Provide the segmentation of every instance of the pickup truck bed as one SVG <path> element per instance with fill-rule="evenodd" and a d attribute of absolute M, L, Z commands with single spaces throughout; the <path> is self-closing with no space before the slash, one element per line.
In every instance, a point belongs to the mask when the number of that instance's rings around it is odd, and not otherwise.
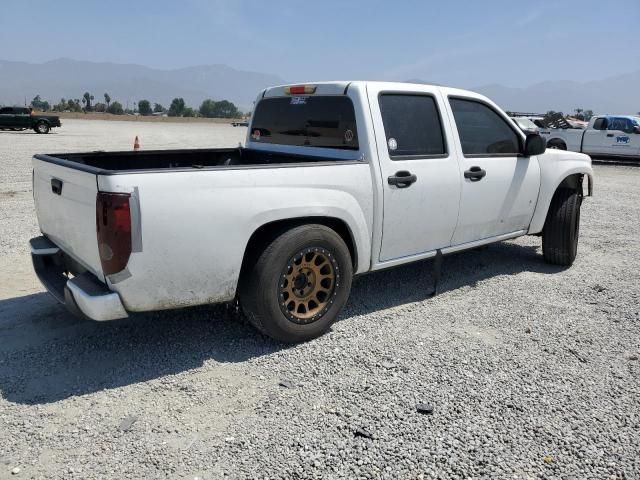
<path fill-rule="evenodd" d="M 71 153 L 43 155 L 35 155 L 36 159 L 96 174 L 105 175 L 130 172 L 145 173 L 173 170 L 216 169 L 231 167 L 235 168 L 242 167 L 325 162 L 329 161 L 334 162 L 336 158 L 296 154 L 288 154 L 258 150 L 239 148 L 164 150 L 107 152 Z"/>

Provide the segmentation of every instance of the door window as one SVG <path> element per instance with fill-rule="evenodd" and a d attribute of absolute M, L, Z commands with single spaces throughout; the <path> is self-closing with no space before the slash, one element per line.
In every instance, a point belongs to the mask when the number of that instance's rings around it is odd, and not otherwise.
<path fill-rule="evenodd" d="M 604 117 L 600 117 L 595 120 L 593 127 L 594 130 L 605 130 L 607 127 L 607 119 Z"/>
<path fill-rule="evenodd" d="M 520 154 L 520 146 L 521 138 L 509 124 L 501 116 L 488 106 L 477 101 L 457 98 L 451 98 L 450 103 L 458 130 L 464 156 L 512 156 Z"/>
<path fill-rule="evenodd" d="M 440 116 L 435 99 L 431 95 L 386 93 L 379 96 L 379 102 L 386 138 L 388 151 L 391 159 L 396 160 L 415 158 L 436 157 L 446 156 L 447 152 Z"/>
<path fill-rule="evenodd" d="M 626 133 L 633 133 L 634 129 L 633 128 L 633 122 L 628 118 L 618 117 L 614 117 L 609 125 L 608 130 L 613 130 L 622 131 Z"/>
<path fill-rule="evenodd" d="M 7 107 L 0 109 L 0 114 L 12 114 L 13 112 L 13 108 Z"/>

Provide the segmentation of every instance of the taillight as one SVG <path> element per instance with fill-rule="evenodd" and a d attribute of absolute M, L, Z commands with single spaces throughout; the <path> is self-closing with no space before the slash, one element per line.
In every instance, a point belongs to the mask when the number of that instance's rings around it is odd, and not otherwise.
<path fill-rule="evenodd" d="M 317 87 L 313 85 L 298 85 L 296 86 L 288 86 L 284 88 L 285 94 L 291 95 L 295 95 L 314 94 Z"/>
<path fill-rule="evenodd" d="M 130 194 L 98 192 L 96 200 L 96 223 L 98 247 L 103 273 L 109 275 L 122 271 L 126 266 L 132 250 L 130 200 Z"/>

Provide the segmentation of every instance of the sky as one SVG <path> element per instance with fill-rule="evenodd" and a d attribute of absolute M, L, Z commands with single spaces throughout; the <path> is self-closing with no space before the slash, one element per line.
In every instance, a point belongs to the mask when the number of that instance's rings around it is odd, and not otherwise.
<path fill-rule="evenodd" d="M 416 1 L 258 0 L 57 0 L 2 0 L 0 15 L 0 59 L 38 63 L 62 57 L 100 62 L 131 63 L 166 69 L 209 64 L 225 64 L 238 69 L 275 74 L 291 82 L 338 79 L 420 80 L 468 88 L 495 83 L 515 87 L 551 80 L 596 80 L 640 69 L 640 0 L 626 0 L 615 4 L 602 0 L 469 1 L 463 0 Z"/>

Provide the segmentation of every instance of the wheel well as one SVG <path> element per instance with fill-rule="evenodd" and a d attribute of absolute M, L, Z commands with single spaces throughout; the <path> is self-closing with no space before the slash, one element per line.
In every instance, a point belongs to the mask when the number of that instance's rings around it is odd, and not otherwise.
<path fill-rule="evenodd" d="M 351 231 L 348 226 L 343 220 L 332 217 L 299 217 L 271 222 L 261 226 L 252 234 L 245 249 L 240 275 L 241 279 L 246 269 L 256 258 L 261 252 L 262 248 L 281 234 L 288 230 L 302 225 L 311 224 L 316 224 L 323 225 L 335 231 L 342 239 L 349 250 L 354 268 L 357 268 L 357 252 Z"/>
<path fill-rule="evenodd" d="M 570 175 L 563 180 L 557 188 L 556 192 L 560 189 L 569 189 L 576 190 L 582 197 L 583 193 L 583 180 L 584 174 L 574 174 Z"/>
<path fill-rule="evenodd" d="M 547 145 L 560 144 L 565 145 L 566 147 L 566 143 L 563 139 L 559 138 L 552 138 L 547 141 Z"/>

